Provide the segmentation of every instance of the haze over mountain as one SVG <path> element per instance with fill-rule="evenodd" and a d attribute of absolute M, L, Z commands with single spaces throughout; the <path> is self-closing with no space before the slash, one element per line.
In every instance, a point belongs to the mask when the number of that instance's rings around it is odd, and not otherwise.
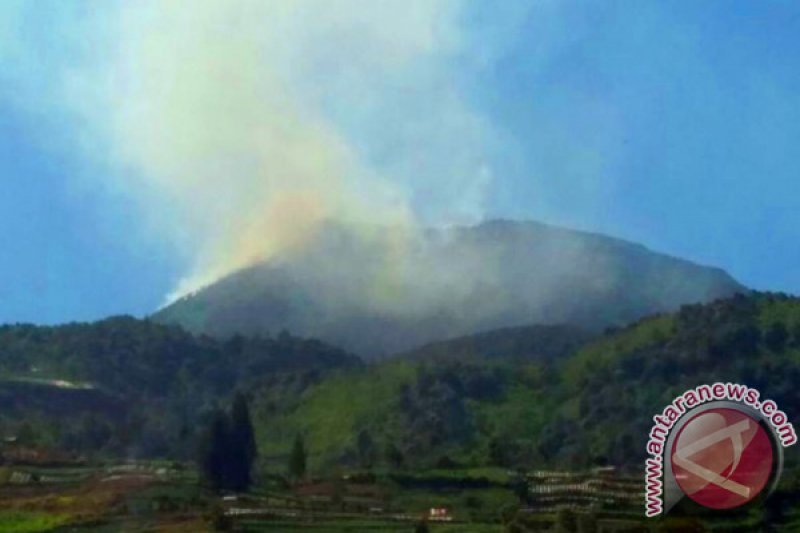
<path fill-rule="evenodd" d="M 590 330 L 624 324 L 650 314 L 674 310 L 683 304 L 711 301 L 747 290 L 723 270 L 656 253 L 640 245 L 609 237 L 550 226 L 541 223 L 495 220 L 474 226 L 417 232 L 379 228 L 370 230 L 330 224 L 319 230 L 311 240 L 293 253 L 240 270 L 193 294 L 176 301 L 154 315 L 154 320 L 182 325 L 192 331 L 219 336 L 265 334 L 286 329 L 298 335 L 319 338 L 370 358 L 407 350 L 427 342 L 503 327 L 533 324 L 574 324 Z"/>

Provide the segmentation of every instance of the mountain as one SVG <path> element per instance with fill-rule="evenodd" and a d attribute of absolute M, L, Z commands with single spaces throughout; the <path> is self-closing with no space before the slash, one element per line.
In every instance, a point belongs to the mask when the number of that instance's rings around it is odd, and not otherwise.
<path fill-rule="evenodd" d="M 497 220 L 470 227 L 428 231 L 412 236 L 377 230 L 368 235 L 339 226 L 328 227 L 300 252 L 288 258 L 260 263 L 230 275 L 209 286 L 162 309 L 151 318 L 162 323 L 179 324 L 192 331 L 223 337 L 235 333 L 249 335 L 286 330 L 304 336 L 319 338 L 366 357 L 376 357 L 408 350 L 428 342 L 499 328 L 532 324 L 574 324 L 591 331 L 621 325 L 651 314 L 676 310 L 681 304 L 706 302 L 747 290 L 724 271 L 656 253 L 640 245 L 600 235 L 559 228 L 535 222 L 518 222 Z"/>
<path fill-rule="evenodd" d="M 689 305 L 672 314 L 657 315 L 603 335 L 558 358 L 534 355 L 535 348 L 518 357 L 497 355 L 508 354 L 502 333 L 482 337 L 486 342 L 480 350 L 463 349 L 472 342 L 462 339 L 423 349 L 434 358 L 412 356 L 394 358 L 329 376 L 309 388 L 294 408 L 259 419 L 262 446 L 267 453 L 288 449 L 289 443 L 273 437 L 303 432 L 318 465 L 379 463 L 390 459 L 381 455 L 385 449 L 404 457 L 406 466 L 428 467 L 440 464 L 581 468 L 594 464 L 640 467 L 645 457 L 645 444 L 653 418 L 681 392 L 705 383 L 724 382 L 740 383 L 759 389 L 764 396 L 775 400 L 794 423 L 800 409 L 800 299 L 778 294 L 748 294 L 701 305 Z M 541 339 L 543 353 L 552 340 L 537 337 L 535 329 L 529 329 L 526 345 L 533 348 Z M 358 443 L 370 441 L 372 452 L 366 455 Z M 787 455 L 787 466 L 794 468 L 798 462 Z M 495 347 L 487 340 L 497 339 Z"/>

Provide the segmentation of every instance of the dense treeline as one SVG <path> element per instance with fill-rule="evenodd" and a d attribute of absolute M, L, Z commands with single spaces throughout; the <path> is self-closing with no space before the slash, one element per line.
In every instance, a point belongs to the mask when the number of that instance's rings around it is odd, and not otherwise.
<path fill-rule="evenodd" d="M 800 299 L 776 294 L 752 294 L 701 305 L 684 306 L 677 313 L 649 318 L 581 345 L 573 328 L 517 328 L 502 334 L 482 335 L 430 346 L 411 355 L 369 365 L 319 342 L 301 340 L 285 334 L 272 338 L 233 338 L 223 341 L 193 336 L 179 329 L 121 317 L 95 324 L 45 328 L 18 326 L 0 328 L 0 372 L 7 377 L 56 377 L 95 384 L 96 390 L 60 390 L 30 382 L 8 381 L 0 389 L 0 423 L 31 440 L 47 441 L 67 448 L 131 454 L 190 457 L 196 449 L 199 428 L 212 427 L 220 405 L 228 405 L 235 389 L 248 394 L 255 437 L 265 457 L 294 463 L 295 474 L 329 465 L 350 465 L 366 469 L 495 465 L 529 468 L 547 467 L 582 468 L 593 464 L 638 465 L 644 456 L 644 445 L 652 417 L 683 390 L 716 380 L 738 382 L 760 389 L 792 417 L 800 410 Z M 51 412 L 64 413 L 68 401 L 74 402 L 74 415 L 64 424 L 55 424 L 46 416 L 50 402 Z M 572 342 L 577 346 L 571 353 L 557 353 Z"/>
<path fill-rule="evenodd" d="M 275 337 L 246 338 L 238 335 L 221 341 L 205 336 L 195 336 L 176 326 L 168 326 L 124 316 L 111 318 L 99 322 L 50 327 L 41 327 L 29 325 L 0 326 L 0 372 L 9 375 L 31 375 L 89 382 L 120 395 L 144 395 L 167 396 L 173 393 L 176 385 L 191 388 L 199 386 L 214 393 L 229 391 L 238 383 L 254 376 L 260 376 L 276 371 L 292 371 L 357 364 L 356 358 L 318 341 L 296 338 L 285 332 Z"/>
<path fill-rule="evenodd" d="M 238 393 L 235 397 L 229 414 L 221 410 L 214 412 L 210 424 L 200 442 L 198 462 L 205 481 L 214 491 L 244 491 L 249 488 L 252 482 L 253 466 L 258 453 L 257 444 L 247 401 L 243 394 Z"/>
<path fill-rule="evenodd" d="M 365 431 L 381 452 L 376 463 L 390 466 L 402 461 L 406 466 L 489 465 L 531 468 L 582 468 L 596 464 L 640 465 L 653 416 L 678 394 L 699 384 L 720 381 L 739 382 L 760 389 L 765 396 L 772 398 L 792 417 L 800 413 L 800 299 L 778 294 L 752 294 L 701 305 L 687 305 L 674 313 L 652 317 L 618 330 L 611 330 L 568 355 L 560 357 L 536 356 L 536 329 L 527 330 L 528 338 L 513 340 L 519 346 L 529 346 L 520 358 L 490 347 L 476 353 L 476 343 L 486 343 L 486 337 L 473 337 L 434 345 L 408 355 L 314 385 L 294 411 L 264 422 L 275 431 L 288 434 L 305 428 L 320 462 L 365 464 L 358 446 Z M 542 341 L 542 352 L 554 344 L 550 331 Z M 499 338 L 498 344 L 508 346 L 510 340 Z"/>
<path fill-rule="evenodd" d="M 565 401 L 546 429 L 553 435 L 552 447 L 559 450 L 554 458 L 617 463 L 638 463 L 644 459 L 644 437 L 652 424 L 652 417 L 680 393 L 704 383 L 725 382 L 741 383 L 759 389 L 765 397 L 774 399 L 788 413 L 800 416 L 800 308 L 800 299 L 780 294 L 756 294 L 749 296 L 739 296 L 705 305 L 683 306 L 678 313 L 649 319 L 612 334 L 581 351 L 565 363 L 560 378 Z"/>
<path fill-rule="evenodd" d="M 448 340 L 429 343 L 399 356 L 404 358 L 423 360 L 452 360 L 462 361 L 474 358 L 486 359 L 505 358 L 518 360 L 525 359 L 554 359 L 566 357 L 573 353 L 594 338 L 594 334 L 580 327 L 565 325 L 530 325 L 526 326 L 503 328 Z"/>
<path fill-rule="evenodd" d="M 52 327 L 9 325 L 0 327 L 0 430 L 5 437 L 23 433 L 25 445 L 42 445 L 76 450 L 81 452 L 188 458 L 195 452 L 199 428 L 208 423 L 219 403 L 229 401 L 234 390 L 268 386 L 272 383 L 300 390 L 320 379 L 329 370 L 360 365 L 358 358 L 317 341 L 300 339 L 284 332 L 274 337 L 247 338 L 236 336 L 223 340 L 191 335 L 180 328 L 127 317 L 114 317 L 100 322 Z"/>

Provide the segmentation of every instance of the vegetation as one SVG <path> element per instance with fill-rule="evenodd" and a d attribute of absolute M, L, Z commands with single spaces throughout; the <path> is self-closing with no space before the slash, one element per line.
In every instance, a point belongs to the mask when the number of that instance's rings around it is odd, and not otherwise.
<path fill-rule="evenodd" d="M 394 448 L 391 453 L 377 454 L 376 463 L 393 469 L 401 456 L 407 468 L 432 468 L 439 463 L 460 466 L 494 465 L 515 468 L 582 468 L 598 464 L 638 468 L 644 458 L 644 443 L 654 415 L 685 389 L 717 380 L 740 382 L 760 389 L 789 413 L 800 413 L 800 335 L 800 300 L 777 294 L 753 294 L 702 305 L 683 306 L 677 313 L 645 319 L 623 329 L 611 330 L 568 355 L 557 358 L 533 355 L 534 347 L 523 357 L 476 356 L 469 342 L 459 341 L 439 344 L 437 357 L 401 357 L 330 377 L 310 387 L 295 408 L 262 420 L 265 434 L 304 432 L 313 458 L 320 465 L 345 464 L 365 466 L 365 434 L 376 451 Z M 524 341 L 535 347 L 535 335 Z M 457 349 L 466 346 L 464 356 Z"/>
<path fill-rule="evenodd" d="M 523 473 L 540 469 L 585 470 L 595 465 L 613 465 L 639 473 L 651 417 L 684 390 L 707 382 L 732 381 L 756 387 L 791 415 L 800 409 L 800 299 L 778 294 L 750 294 L 702 305 L 684 306 L 675 313 L 655 316 L 578 343 L 570 353 L 558 353 L 556 331 L 572 337 L 574 328 L 518 328 L 492 346 L 492 335 L 453 340 L 369 365 L 324 344 L 283 335 L 276 338 L 215 340 L 191 335 L 179 329 L 126 318 L 60 328 L 0 327 L 0 407 L 0 432 L 13 440 L 0 448 L 6 463 L 16 464 L 16 451 L 50 449 L 50 462 L 82 464 L 87 456 L 99 461 L 125 451 L 176 459 L 199 444 L 199 471 L 208 489 L 257 495 L 247 505 L 277 506 L 289 513 L 276 522 L 293 531 L 291 513 L 329 512 L 357 515 L 352 524 L 387 524 L 369 513 L 408 513 L 408 523 L 396 530 L 412 530 L 431 507 L 451 509 L 475 531 L 503 522 L 509 530 L 591 531 L 636 528 L 636 521 L 578 512 L 525 513 L 537 502 Z M 743 511 L 721 530 L 756 530 L 764 523 L 799 524 L 796 496 L 800 481 L 796 456 L 787 452 L 785 473 L 779 488 L 759 509 Z M 75 516 L 87 517 L 86 509 L 72 510 L 69 491 L 46 497 L 46 517 L 35 507 L 8 508 L 0 523 L 73 522 Z M 180 498 L 130 483 L 149 507 L 208 512 L 211 495 Z M 52 475 L 72 485 L 95 479 L 66 472 L 48 472 L 48 462 L 27 469 L 31 482 Z M 709 518 L 701 514 L 664 525 L 682 530 L 690 523 L 700 531 Z M 165 385 L 144 393 L 132 385 L 153 375 Z M 0 487 L 12 483 L 13 468 L 0 468 Z M 226 524 L 232 519 L 222 507 L 212 518 Z M 195 476 L 186 476 L 181 490 L 198 486 Z M 448 526 L 429 521 L 430 531 L 448 531 Z M 135 507 L 138 496 L 128 495 L 124 501 Z M 214 388 L 217 378 L 227 382 L 227 388 Z M 237 526 L 257 518 L 235 519 Z"/>
<path fill-rule="evenodd" d="M 297 480 L 301 479 L 306 475 L 307 463 L 307 454 L 302 436 L 298 435 L 295 440 L 289 459 L 288 470 L 289 474 L 292 478 Z"/>
<path fill-rule="evenodd" d="M 559 460 L 570 459 L 570 450 L 579 450 L 582 460 L 615 464 L 640 464 L 644 458 L 643 437 L 649 430 L 652 415 L 659 412 L 679 394 L 700 384 L 721 381 L 737 382 L 754 387 L 777 402 L 787 413 L 800 413 L 800 390 L 796 385 L 800 380 L 800 337 L 800 331 L 800 300 L 779 294 L 761 294 L 736 297 L 706 305 L 685 306 L 677 313 L 645 320 L 606 337 L 578 352 L 561 366 L 559 380 L 564 401 L 554 412 L 546 431 L 554 436 L 554 447 L 563 450 L 555 456 Z M 777 343 L 774 331 L 787 331 Z M 563 427 L 570 428 L 569 432 L 558 432 Z"/>
<path fill-rule="evenodd" d="M 55 514 L 39 512 L 13 511 L 0 511 L 0 531 L 20 533 L 32 533 L 52 530 L 68 521 L 67 517 Z"/>
<path fill-rule="evenodd" d="M 232 390 L 256 390 L 261 388 L 294 397 L 332 371 L 359 366 L 361 362 L 353 356 L 317 341 L 300 339 L 284 333 L 275 338 L 263 337 L 247 339 L 238 335 L 222 341 L 189 334 L 181 329 L 126 317 L 117 317 L 95 323 L 48 327 L 26 325 L 0 326 L 0 436 L 17 438 L 23 444 L 98 455 L 191 459 L 195 452 L 200 430 L 208 425 L 218 407 L 229 402 Z"/>
<path fill-rule="evenodd" d="M 230 431 L 228 437 L 228 452 L 230 456 L 229 464 L 232 466 L 230 474 L 231 490 L 242 491 L 250 487 L 252 480 L 252 470 L 257 454 L 257 450 L 254 431 L 247 402 L 242 393 L 236 395 L 232 407 L 230 419 Z"/>
<path fill-rule="evenodd" d="M 124 449 L 145 456 L 185 457 L 199 439 L 196 428 L 209 428 L 219 406 L 231 401 L 229 390 L 241 390 L 250 400 L 236 399 L 232 416 L 252 419 L 237 439 L 249 442 L 248 458 L 257 442 L 265 465 L 277 460 L 285 464 L 299 434 L 312 470 L 349 466 L 369 469 L 500 466 L 510 468 L 564 467 L 581 468 L 597 464 L 635 466 L 644 459 L 643 439 L 654 415 L 678 393 L 702 383 L 719 380 L 738 381 L 761 389 L 789 413 L 800 412 L 800 390 L 793 385 L 800 380 L 800 300 L 777 294 L 756 294 L 684 307 L 674 314 L 655 316 L 595 338 L 577 336 L 574 328 L 533 327 L 504 330 L 506 334 L 485 334 L 431 345 L 403 356 L 365 366 L 353 357 L 315 341 L 304 341 L 287 335 L 262 339 L 233 338 L 222 342 L 190 335 L 179 329 L 126 318 L 60 328 L 0 327 L 0 369 L 7 377 L 0 390 L 3 431 L 30 442 L 86 452 L 96 450 L 108 454 Z M 40 381 L 55 378 L 94 385 L 93 389 L 67 389 L 45 385 Z M 69 412 L 69 423 L 58 427 L 54 417 Z"/>
<path fill-rule="evenodd" d="M 516 360 L 559 359 L 570 355 L 593 339 L 595 335 L 578 327 L 566 325 L 532 325 L 528 326 L 504 328 L 462 337 L 430 343 L 397 356 L 404 359 L 427 361 L 443 360 L 460 361 L 476 359 L 482 360 L 503 358 Z"/>
<path fill-rule="evenodd" d="M 237 394 L 234 400 L 230 416 L 221 411 L 217 411 L 212 418 L 211 423 L 201 443 L 199 465 L 206 481 L 212 489 L 219 492 L 225 490 L 240 492 L 248 489 L 252 481 L 252 470 L 257 451 L 253 429 L 246 400 L 242 394 Z"/>

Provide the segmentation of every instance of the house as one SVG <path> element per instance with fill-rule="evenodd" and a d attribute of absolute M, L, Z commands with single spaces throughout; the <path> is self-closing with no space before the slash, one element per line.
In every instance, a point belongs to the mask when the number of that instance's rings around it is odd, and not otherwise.
<path fill-rule="evenodd" d="M 428 519 L 432 521 L 453 521 L 452 515 L 451 517 L 447 508 L 434 507 L 429 509 Z"/>

